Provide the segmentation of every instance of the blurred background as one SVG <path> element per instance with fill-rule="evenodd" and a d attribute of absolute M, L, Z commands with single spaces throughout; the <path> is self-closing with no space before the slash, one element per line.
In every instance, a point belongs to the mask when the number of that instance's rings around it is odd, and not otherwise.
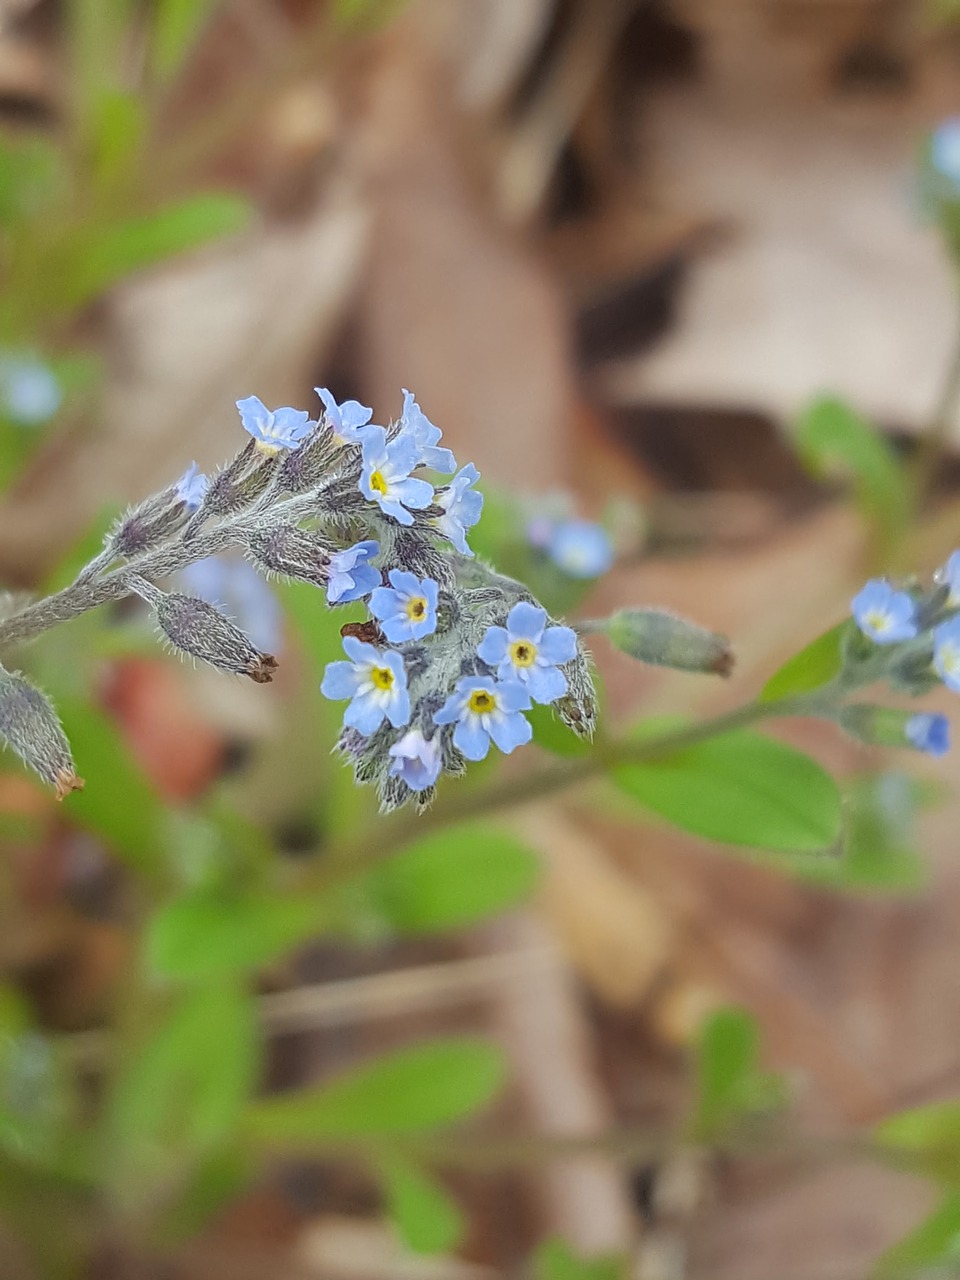
<path fill-rule="evenodd" d="M 933 569 L 960 540 L 960 473 L 955 458 L 960 323 L 950 222 L 923 183 L 925 140 L 960 104 L 960 5 L 891 0 L 0 0 L 0 581 L 13 593 L 69 582 L 120 509 L 173 481 L 193 459 L 208 470 L 241 447 L 234 401 L 247 396 L 317 411 L 316 384 L 396 418 L 408 387 L 460 457 L 480 467 L 488 500 L 477 549 L 528 579 L 551 609 L 599 615 L 625 603 L 666 606 L 732 638 L 738 663 L 729 682 L 645 669 L 596 642 L 610 723 L 673 712 L 704 716 L 748 700 L 791 654 L 838 621 L 870 572 Z M 304 1085 L 424 1035 L 480 1033 L 503 1047 L 509 1086 L 441 1173 L 463 1219 L 436 1257 L 417 1256 L 387 1223 L 381 1186 L 362 1161 L 302 1150 L 216 1160 L 193 1132 L 152 1122 L 151 1099 L 180 1096 L 174 1059 L 129 1074 L 124 1055 L 170 1007 L 170 990 L 139 975 L 151 918 L 179 894 L 249 884 L 288 895 L 376 828 L 376 805 L 330 754 L 341 714 L 316 692 L 322 663 L 338 656 L 339 624 L 323 617 L 308 588 L 268 586 L 229 560 L 190 587 L 222 602 L 283 664 L 269 690 L 172 661 L 133 607 L 87 617 L 45 638 L 21 661 L 56 699 L 88 787 L 59 807 L 5 756 L 0 769 L 0 1277 L 102 1280 L 306 1280 L 315 1277 L 637 1276 L 645 1280 L 826 1280 L 860 1276 L 937 1203 L 927 1184 L 865 1159 L 853 1136 L 889 1113 L 960 1092 L 960 890 L 954 760 L 901 767 L 819 725 L 792 723 L 781 732 L 852 784 L 847 804 L 865 815 L 856 859 L 794 866 L 711 847 L 588 794 L 511 808 L 503 822 L 537 859 L 523 906 L 463 928 L 420 929 L 414 890 L 363 886 L 319 943 L 298 916 L 284 955 L 244 940 L 262 1040 L 255 1075 L 264 1090 Z M 765 1067 L 786 1074 L 791 1118 L 767 1144 L 740 1156 L 665 1138 L 689 1115 L 703 1019 L 731 1004 L 750 1012 Z M 852 485 L 810 441 L 812 413 L 876 427 L 883 477 Z M 89 1162 L 72 1158 L 101 1106 L 112 1138 Z M 901 465 L 922 480 L 912 506 L 882 484 Z M 574 529 L 574 558 L 544 550 L 543 525 Z M 573 1252 L 529 1259 L 554 1235 Z"/>

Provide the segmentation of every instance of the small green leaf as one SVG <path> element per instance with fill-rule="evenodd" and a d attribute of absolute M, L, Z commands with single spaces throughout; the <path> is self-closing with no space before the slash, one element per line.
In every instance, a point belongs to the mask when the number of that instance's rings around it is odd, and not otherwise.
<path fill-rule="evenodd" d="M 960 1273 L 960 1194 L 952 1193 L 945 1198 L 934 1212 L 909 1234 L 886 1251 L 876 1264 L 871 1274 L 874 1280 L 904 1280 L 922 1276 L 929 1280 L 935 1280 L 938 1276 L 948 1280 Z"/>
<path fill-rule="evenodd" d="M 841 801 L 836 782 L 810 757 L 778 741 L 750 731 L 734 731 L 654 759 L 619 765 L 612 770 L 613 781 L 624 793 L 682 829 L 718 842 L 791 853 L 820 851 L 834 845 L 840 833 Z M 635 736 L 646 737 L 677 721 L 645 722 Z"/>
<path fill-rule="evenodd" d="M 539 865 L 536 856 L 510 835 L 490 825 L 459 825 L 430 836 L 386 860 L 366 876 L 366 887 L 374 907 L 394 930 L 404 935 L 458 929 L 521 903 L 528 897 L 538 879 Z"/>
<path fill-rule="evenodd" d="M 891 445 L 867 422 L 842 401 L 831 397 L 823 397 L 814 401 L 801 417 L 795 432 L 795 442 L 799 456 L 814 476 L 827 479 L 839 474 L 853 483 L 858 506 L 866 519 L 873 525 L 886 546 L 893 546 L 902 534 L 909 516 L 909 492 L 905 474 Z"/>
<path fill-rule="evenodd" d="M 161 80 L 168 80 L 177 72 L 186 59 L 214 8 L 215 0 L 156 0 L 152 49 L 152 61 L 155 72 Z"/>
<path fill-rule="evenodd" d="M 439 1039 L 396 1051 L 313 1089 L 293 1092 L 259 1103 L 248 1112 L 248 1125 L 254 1136 L 269 1143 L 300 1145 L 318 1141 L 414 1132 L 446 1125 L 481 1108 L 497 1094 L 503 1084 L 505 1069 L 502 1055 L 494 1046 L 478 1039 Z"/>
<path fill-rule="evenodd" d="M 250 970 L 267 964 L 325 929 L 329 921 L 324 906 L 301 895 L 201 890 L 177 899 L 156 913 L 149 923 L 146 938 L 147 961 L 153 973 L 174 979 L 198 979 Z"/>
<path fill-rule="evenodd" d="M 901 1157 L 908 1167 L 946 1184 L 960 1187 L 960 1102 L 949 1101 L 932 1104 L 900 1113 L 885 1120 L 875 1128 L 874 1135 L 879 1146 Z"/>
<path fill-rule="evenodd" d="M 562 1239 L 555 1237 L 544 1242 L 537 1250 L 534 1265 L 536 1280 L 625 1280 L 629 1273 L 628 1259 L 618 1255 L 604 1255 L 588 1259 L 580 1256 Z"/>
<path fill-rule="evenodd" d="M 759 696 L 759 701 L 766 703 L 810 692 L 828 683 L 840 673 L 843 665 L 843 635 L 852 623 L 846 619 L 818 637 L 784 664 L 766 683 Z"/>
<path fill-rule="evenodd" d="M 445 1190 L 409 1161 L 394 1156 L 381 1159 L 379 1165 L 385 1188 L 389 1215 L 406 1246 L 417 1253 L 434 1254 L 448 1252 L 457 1246 L 464 1234 L 464 1220 L 459 1208 Z"/>
<path fill-rule="evenodd" d="M 543 705 L 535 705 L 526 714 L 532 725 L 535 744 L 555 754 L 566 757 L 581 757 L 591 754 L 592 745 L 575 734 L 553 711 L 551 707 Z"/>
<path fill-rule="evenodd" d="M 708 1017 L 701 1029 L 697 1047 L 697 1069 L 698 1099 L 690 1125 L 693 1141 L 706 1142 L 722 1137 L 732 1124 L 745 1115 L 771 1110 L 782 1105 L 786 1097 L 782 1077 L 758 1071 L 759 1033 L 755 1019 L 743 1009 L 728 1008 L 719 1010 Z"/>

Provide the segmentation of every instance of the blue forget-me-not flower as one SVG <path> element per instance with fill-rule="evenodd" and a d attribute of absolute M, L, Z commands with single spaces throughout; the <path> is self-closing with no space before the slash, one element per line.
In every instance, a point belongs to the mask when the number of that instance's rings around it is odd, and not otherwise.
<path fill-rule="evenodd" d="M 892 644 L 911 639 L 917 636 L 916 606 L 912 597 L 906 592 L 897 590 L 886 580 L 874 579 L 867 582 L 851 603 L 851 611 L 860 630 L 877 644 Z"/>
<path fill-rule="evenodd" d="M 433 499 L 433 487 L 425 481 L 411 477 L 410 473 L 419 463 L 419 448 L 414 438 L 401 435 L 388 442 L 384 428 L 372 425 L 365 432 L 362 448 L 362 468 L 359 484 L 360 491 L 367 499 L 378 503 L 382 511 L 404 525 L 413 525 L 413 516 L 407 508 L 420 509 L 429 506 Z"/>
<path fill-rule="evenodd" d="M 516 680 L 525 685 L 532 700 L 547 705 L 567 693 L 568 681 L 558 665 L 571 661 L 576 655 L 577 647 L 576 633 L 570 628 L 563 626 L 546 627 L 547 611 L 522 600 L 512 607 L 504 626 L 491 626 L 476 650 L 481 659 L 496 670 L 500 680 Z"/>
<path fill-rule="evenodd" d="M 318 387 L 314 390 L 325 406 L 325 418 L 336 440 L 344 444 L 362 444 L 364 430 L 372 416 L 372 408 L 366 407 L 355 400 L 348 400 L 339 405 L 328 389 Z"/>
<path fill-rule="evenodd" d="M 307 412 L 287 407 L 283 407 L 270 411 L 257 396 L 251 396 L 236 402 L 243 427 L 254 439 L 259 450 L 269 454 L 278 452 L 282 449 L 295 449 L 308 433 L 312 426 Z"/>
<path fill-rule="evenodd" d="M 948 688 L 960 693 L 960 616 L 956 616 L 945 621 L 934 629 L 934 667 Z"/>
<path fill-rule="evenodd" d="M 939 757 L 949 752 L 950 742 L 950 728 L 948 719 L 941 714 L 927 713 L 918 713 L 909 718 L 904 727 L 904 732 L 907 739 L 915 748 L 935 757 Z"/>
<path fill-rule="evenodd" d="M 379 544 L 373 540 L 366 540 L 331 555 L 328 570 L 329 575 L 326 591 L 328 604 L 342 604 L 358 600 L 368 595 L 382 583 L 381 571 L 368 562 L 379 554 Z"/>
<path fill-rule="evenodd" d="M 547 550 L 551 559 L 563 572 L 574 578 L 589 579 L 597 577 L 608 571 L 613 563 L 613 549 L 607 533 L 597 524 L 586 520 L 575 519 L 562 522 L 554 528 Z"/>
<path fill-rule="evenodd" d="M 177 482 L 175 487 L 176 495 L 184 504 L 188 511 L 196 511 L 202 503 L 209 486 L 209 481 L 206 475 L 199 471 L 198 464 L 194 461 Z"/>
<path fill-rule="evenodd" d="M 389 650 L 382 650 L 348 635 L 343 640 L 343 647 L 350 661 L 336 661 L 327 665 L 320 691 L 331 700 L 351 699 L 344 715 L 344 725 L 366 736 L 372 734 L 386 718 L 395 729 L 405 726 L 410 718 L 410 706 L 405 669 L 400 654 Z"/>
<path fill-rule="evenodd" d="M 520 713 L 530 708 L 530 696 L 525 686 L 518 681 L 500 682 L 488 677 L 464 677 L 457 681 L 454 691 L 433 717 L 438 725 L 454 724 L 453 745 L 469 760 L 477 761 L 486 757 L 491 740 L 506 755 L 532 739 L 531 723 Z"/>
<path fill-rule="evenodd" d="M 33 356 L 0 354 L 0 405 L 10 419 L 24 426 L 38 426 L 52 418 L 62 404 L 62 389 L 53 371 L 44 363 Z"/>
<path fill-rule="evenodd" d="M 400 777 L 412 791 L 418 792 L 432 786 L 438 779 L 442 763 L 438 734 L 428 740 L 419 728 L 414 728 L 407 731 L 399 741 L 389 748 L 389 754 L 392 759 L 389 775 Z"/>
<path fill-rule="evenodd" d="M 395 569 L 389 572 L 390 587 L 379 586 L 373 591 L 369 604 L 371 614 L 379 620 L 384 634 L 391 643 L 400 643 L 425 637 L 435 631 L 437 622 L 438 583 L 429 577 L 421 579 L 411 572 Z"/>
<path fill-rule="evenodd" d="M 444 474 L 452 474 L 456 469 L 456 461 L 453 453 L 449 448 L 437 446 L 442 434 L 441 430 L 432 423 L 421 410 L 412 393 L 405 389 L 403 390 L 404 403 L 399 425 L 401 435 L 414 441 L 417 447 L 420 463 Z"/>
<path fill-rule="evenodd" d="M 466 532 L 480 520 L 483 504 L 483 495 L 472 487 L 480 477 L 476 467 L 471 463 L 462 467 L 449 485 L 437 492 L 435 502 L 443 511 L 443 515 L 434 518 L 433 524 L 454 546 L 461 554 L 472 557 L 473 553 L 466 540 Z"/>

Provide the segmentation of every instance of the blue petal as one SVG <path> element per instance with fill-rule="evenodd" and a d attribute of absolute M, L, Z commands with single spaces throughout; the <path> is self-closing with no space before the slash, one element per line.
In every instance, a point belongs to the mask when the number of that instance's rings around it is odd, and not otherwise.
<path fill-rule="evenodd" d="M 507 629 L 511 640 L 526 639 L 538 645 L 546 623 L 547 615 L 546 610 L 533 605 L 525 601 L 520 601 L 512 608 L 507 618 Z"/>
<path fill-rule="evenodd" d="M 396 695 L 388 705 L 386 711 L 387 717 L 395 728 L 404 727 L 410 720 L 410 704 L 408 690 L 404 687 L 399 689 Z"/>
<path fill-rule="evenodd" d="M 344 602 L 361 599 L 369 594 L 381 584 L 381 575 L 379 570 L 372 566 L 364 564 L 358 564 L 351 572 L 354 585 L 346 598 L 342 597 L 340 601 Z"/>
<path fill-rule="evenodd" d="M 256 438 L 262 438 L 263 432 L 270 423 L 271 415 L 262 401 L 256 396 L 251 396 L 236 402 L 236 406 L 239 411 L 243 428 Z"/>
<path fill-rule="evenodd" d="M 445 447 L 425 447 L 422 451 L 421 457 L 424 465 L 442 474 L 450 474 L 456 470 L 456 460 L 452 451 Z"/>
<path fill-rule="evenodd" d="M 407 507 L 420 509 L 430 506 L 433 501 L 434 493 L 433 486 L 427 482 L 416 478 L 408 478 L 394 482 L 391 486 L 393 494 Z"/>
<path fill-rule="evenodd" d="M 532 737 L 532 728 L 529 721 L 519 712 L 510 714 L 490 717 L 489 729 L 490 735 L 502 753 L 509 754 L 518 747 L 528 743 Z"/>
<path fill-rule="evenodd" d="M 362 444 L 362 459 L 365 467 L 372 471 L 378 469 L 385 462 L 386 444 L 386 432 L 383 427 L 372 425 L 365 432 Z"/>
<path fill-rule="evenodd" d="M 385 711 L 371 692 L 355 697 L 346 710 L 344 716 L 344 725 L 357 729 L 361 734 L 368 735 L 374 732 L 380 725 L 385 717 Z"/>
<path fill-rule="evenodd" d="M 395 615 L 402 612 L 402 602 L 397 592 L 391 588 L 381 586 L 372 592 L 369 604 L 370 613 L 379 620 L 391 618 Z"/>
<path fill-rule="evenodd" d="M 412 639 L 417 638 L 411 622 L 405 615 L 394 615 L 381 620 L 381 627 L 388 641 L 394 644 L 401 644 Z"/>
<path fill-rule="evenodd" d="M 327 665 L 320 688 L 323 695 L 332 700 L 339 700 L 353 697 L 356 690 L 358 679 L 358 674 L 353 664 L 345 661 L 335 661 Z"/>
<path fill-rule="evenodd" d="M 381 655 L 374 646 L 363 642 L 353 636 L 347 636 L 342 638 L 342 646 L 344 650 L 354 663 L 360 664 L 379 663 Z"/>
<path fill-rule="evenodd" d="M 466 758 L 472 761 L 478 761 L 485 758 L 489 750 L 490 738 L 481 725 L 478 717 L 472 715 L 467 718 L 458 722 L 454 731 L 453 740 L 454 744 Z"/>
<path fill-rule="evenodd" d="M 531 705 L 530 695 L 526 685 L 515 679 L 500 681 L 495 687 L 495 692 L 500 704 L 505 712 L 510 713 L 529 709 Z"/>
<path fill-rule="evenodd" d="M 477 648 L 477 654 L 482 660 L 492 666 L 496 666 L 506 658 L 509 639 L 507 630 L 500 626 L 490 626 Z"/>
<path fill-rule="evenodd" d="M 577 648 L 577 637 L 572 628 L 561 626 L 553 626 L 547 628 L 540 640 L 539 653 L 549 663 L 560 664 L 570 661 L 576 656 Z"/>
<path fill-rule="evenodd" d="M 397 596 L 397 607 L 402 608 L 401 596 L 422 595 L 420 579 L 414 573 L 398 569 L 394 569 L 389 572 L 389 581 L 396 590 Z"/>
<path fill-rule="evenodd" d="M 398 500 L 384 498 L 381 494 L 373 494 L 374 498 L 378 503 L 382 511 L 402 525 L 409 526 L 414 523 L 414 518 Z"/>
<path fill-rule="evenodd" d="M 408 475 L 416 466 L 419 460 L 417 442 L 404 434 L 396 437 L 385 446 L 385 453 L 388 467 L 392 475 Z"/>
<path fill-rule="evenodd" d="M 438 726 L 453 723 L 459 719 L 463 704 L 462 695 L 458 692 L 453 692 L 446 700 L 441 708 L 434 713 L 433 719 Z"/>
<path fill-rule="evenodd" d="M 568 685 L 565 675 L 555 666 L 543 666 L 535 665 L 527 670 L 527 677 L 526 682 L 531 698 L 536 702 L 543 704 L 548 704 L 563 696 L 567 691 Z"/>

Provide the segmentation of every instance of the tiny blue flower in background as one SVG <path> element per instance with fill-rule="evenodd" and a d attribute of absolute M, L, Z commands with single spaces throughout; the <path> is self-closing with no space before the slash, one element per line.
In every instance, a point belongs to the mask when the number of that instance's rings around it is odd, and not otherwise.
<path fill-rule="evenodd" d="M 561 570 L 572 577 L 586 579 L 596 578 L 609 570 L 613 562 L 613 550 L 609 537 L 600 526 L 592 522 L 574 519 L 565 521 L 555 527 L 548 549 L 549 556 Z"/>
<path fill-rule="evenodd" d="M 930 159 L 934 169 L 960 192 L 960 117 L 952 117 L 942 122 L 932 134 L 930 149 Z"/>
<path fill-rule="evenodd" d="M 472 488 L 480 476 L 475 466 L 471 462 L 462 468 L 447 487 L 438 491 L 435 499 L 436 503 L 443 511 L 443 515 L 434 519 L 432 523 L 454 546 L 461 554 L 472 557 L 473 553 L 466 541 L 466 531 L 476 525 L 482 513 L 483 495 Z"/>
<path fill-rule="evenodd" d="M 938 758 L 947 753 L 950 747 L 950 728 L 948 719 L 944 715 L 936 714 L 919 713 L 912 716 L 905 724 L 904 731 L 909 742 L 917 749 Z"/>
<path fill-rule="evenodd" d="M 371 614 L 379 620 L 386 637 L 392 644 L 422 638 L 434 632 L 437 624 L 438 584 L 431 578 L 420 579 L 411 572 L 394 569 L 389 574 L 390 588 L 379 586 L 373 591 L 369 604 Z"/>
<path fill-rule="evenodd" d="M 917 635 L 916 612 L 915 602 L 908 593 L 896 590 L 885 580 L 875 579 L 868 582 L 851 602 L 851 612 L 861 632 L 879 644 L 895 643 L 911 639 Z"/>
<path fill-rule="evenodd" d="M 11 356 L 1 355 L 0 360 L 0 402 L 8 417 L 25 426 L 36 426 L 45 423 L 55 415 L 62 402 L 62 390 L 54 372 L 45 364 L 32 356 Z"/>
<path fill-rule="evenodd" d="M 335 439 L 345 444 L 358 444 L 362 443 L 365 428 L 372 416 L 372 409 L 364 406 L 355 400 L 348 400 L 339 405 L 328 389 L 319 387 L 314 389 L 324 404 L 326 412 L 326 422 L 330 425 Z"/>
<path fill-rule="evenodd" d="M 526 538 L 529 544 L 538 550 L 547 551 L 553 538 L 556 526 L 556 522 L 548 516 L 540 514 L 530 518 L 526 526 Z"/>
<path fill-rule="evenodd" d="M 947 602 L 948 607 L 955 607 L 960 605 L 960 551 L 954 551 L 948 559 L 946 563 L 935 575 L 935 580 L 942 585 L 947 585 L 949 589 L 949 594 Z"/>
<path fill-rule="evenodd" d="M 253 437 L 260 452 L 275 453 L 283 449 L 295 449 L 312 428 L 308 412 L 285 407 L 270 411 L 257 396 L 251 396 L 236 402 L 244 429 Z"/>
<path fill-rule="evenodd" d="M 429 506 L 433 499 L 433 487 L 425 481 L 411 477 L 410 472 L 419 464 L 418 447 L 414 439 L 402 435 L 387 443 L 385 428 L 371 425 L 364 435 L 362 450 L 362 469 L 359 485 L 360 491 L 369 500 L 377 502 L 383 512 L 404 525 L 412 525 L 413 517 L 407 508 L 420 509 Z"/>
<path fill-rule="evenodd" d="M 343 647 L 351 661 L 335 661 L 327 665 L 320 691 L 331 700 L 351 699 L 344 715 L 344 725 L 355 729 L 365 736 L 371 734 L 387 719 L 396 729 L 404 726 L 409 722 L 410 708 L 406 676 L 401 655 L 389 650 L 381 650 L 348 635 L 343 640 Z"/>
<path fill-rule="evenodd" d="M 275 654 L 282 648 L 282 610 L 277 597 L 261 576 L 246 560 L 215 556 L 200 560 L 182 570 L 178 576 L 179 584 L 189 593 L 225 610 L 258 649 Z"/>
<path fill-rule="evenodd" d="M 526 687 L 517 681 L 500 682 L 484 677 L 464 677 L 457 681 L 456 688 L 433 718 L 438 725 L 455 724 L 453 743 L 468 760 L 479 761 L 487 756 L 491 739 L 503 753 L 509 754 L 517 747 L 528 743 L 533 735 L 531 725 L 521 712 L 530 708 L 530 698 Z"/>
<path fill-rule="evenodd" d="M 196 511 L 202 503 L 209 486 L 209 481 L 205 474 L 199 472 L 198 463 L 192 462 L 190 466 L 178 480 L 175 487 L 177 496 L 189 511 Z"/>
<path fill-rule="evenodd" d="M 346 603 L 363 598 L 381 584 L 381 571 L 367 562 L 379 554 L 379 543 L 367 539 L 331 556 L 328 571 L 329 575 L 326 591 L 328 604 Z"/>
<path fill-rule="evenodd" d="M 934 666 L 944 683 L 952 690 L 960 692 L 960 615 L 942 623 L 934 629 Z"/>
<path fill-rule="evenodd" d="M 395 744 L 389 749 L 389 755 L 393 757 L 389 774 L 400 777 L 412 791 L 422 791 L 436 782 L 441 768 L 441 760 L 438 736 L 427 740 L 419 729 L 411 729 Z"/>
<path fill-rule="evenodd" d="M 404 405 L 399 425 L 401 435 L 411 439 L 415 442 L 419 453 L 419 462 L 443 474 L 450 474 L 456 470 L 456 460 L 451 450 L 444 447 L 436 447 L 442 435 L 441 430 L 432 423 L 423 413 L 412 394 L 404 388 Z"/>
<path fill-rule="evenodd" d="M 568 688 L 566 677 L 557 665 L 571 661 L 575 657 L 577 645 L 575 632 L 571 628 L 563 626 L 546 627 L 547 611 L 526 602 L 519 602 L 509 612 L 506 627 L 494 626 L 489 628 L 477 649 L 479 657 L 489 665 L 495 667 L 500 680 L 516 680 L 525 685 L 532 700 L 542 704 L 548 704 L 563 696 Z"/>

